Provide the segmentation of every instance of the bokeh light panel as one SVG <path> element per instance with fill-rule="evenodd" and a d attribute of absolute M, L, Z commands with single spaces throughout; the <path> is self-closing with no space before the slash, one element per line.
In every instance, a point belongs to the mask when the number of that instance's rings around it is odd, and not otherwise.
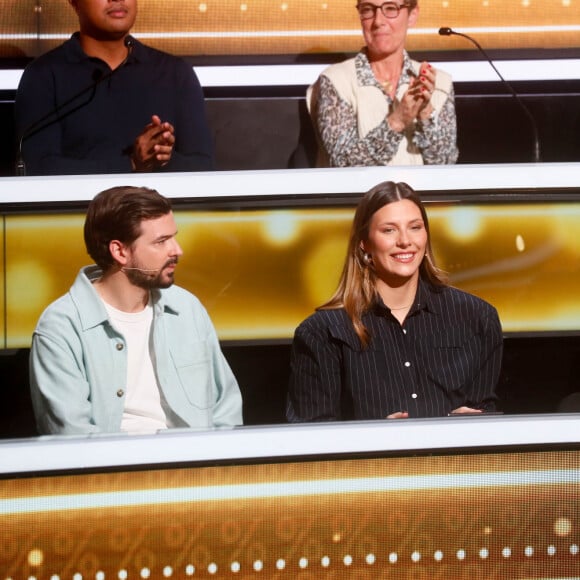
<path fill-rule="evenodd" d="M 181 0 L 138 0 L 139 14 L 134 34 L 153 46 L 176 53 L 190 56 L 235 55 L 295 55 L 350 52 L 357 51 L 363 43 L 354 0 L 201 0 L 185 2 Z M 534 49 L 579 47 L 580 43 L 580 3 L 576 0 L 503 0 L 420 0 L 420 17 L 417 27 L 410 33 L 408 45 L 410 50 L 443 51 L 474 48 L 463 39 L 438 37 L 437 30 L 444 25 L 475 35 L 486 48 L 508 49 L 519 48 Z M 34 56 L 62 42 L 78 26 L 74 12 L 65 0 L 1 0 L 0 6 L 3 16 L 0 26 L 0 56 Z"/>
<path fill-rule="evenodd" d="M 176 271 L 176 282 L 197 295 L 207 308 L 222 340 L 289 340 L 298 324 L 334 292 L 341 272 L 354 209 L 347 207 L 193 211 L 177 207 L 178 240 L 185 251 Z M 580 202 L 462 204 L 432 203 L 427 204 L 431 225 L 433 245 L 439 265 L 449 273 L 453 284 L 489 301 L 498 309 L 504 332 L 579 332 L 580 325 Z M 91 262 L 85 251 L 82 235 L 84 215 L 80 214 L 5 216 L 5 236 L 6 348 L 28 347 L 37 318 L 49 303 L 68 291 L 80 267 Z"/>

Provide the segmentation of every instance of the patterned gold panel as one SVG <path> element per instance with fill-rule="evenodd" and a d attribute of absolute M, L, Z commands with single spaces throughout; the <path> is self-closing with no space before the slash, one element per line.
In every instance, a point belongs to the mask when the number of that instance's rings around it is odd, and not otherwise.
<path fill-rule="evenodd" d="M 580 479 L 579 451 L 546 452 L 344 460 L 264 465 L 227 466 L 0 480 L 0 580 L 40 579 L 213 578 L 258 578 L 433 579 L 576 578 L 580 565 L 580 499 L 577 492 Z"/>

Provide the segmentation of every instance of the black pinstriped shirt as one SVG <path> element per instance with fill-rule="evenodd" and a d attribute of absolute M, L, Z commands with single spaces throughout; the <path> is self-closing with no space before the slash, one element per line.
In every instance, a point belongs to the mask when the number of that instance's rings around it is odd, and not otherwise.
<path fill-rule="evenodd" d="M 451 287 L 436 289 L 420 280 L 415 302 L 402 326 L 380 299 L 362 318 L 372 337 L 368 348 L 363 348 L 344 309 L 318 311 L 303 322 L 296 330 L 292 347 L 291 370 L 287 408 L 287 418 L 290 422 L 377 419 L 381 419 L 394 412 L 407 411 L 410 417 L 428 417 L 443 416 L 461 406 L 495 410 L 495 389 L 500 373 L 503 343 L 501 325 L 495 308 L 479 298 Z"/>

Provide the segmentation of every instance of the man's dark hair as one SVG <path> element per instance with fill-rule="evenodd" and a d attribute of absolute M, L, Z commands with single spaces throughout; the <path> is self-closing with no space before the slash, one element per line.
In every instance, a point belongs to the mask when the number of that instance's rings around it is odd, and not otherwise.
<path fill-rule="evenodd" d="M 117 240 L 128 246 L 132 244 L 141 235 L 141 221 L 158 218 L 168 214 L 171 210 L 171 202 L 155 190 L 143 187 L 122 186 L 108 189 L 96 195 L 89 205 L 84 226 L 84 238 L 87 251 L 96 264 L 105 272 L 113 266 L 114 262 L 109 249 L 110 241 Z"/>

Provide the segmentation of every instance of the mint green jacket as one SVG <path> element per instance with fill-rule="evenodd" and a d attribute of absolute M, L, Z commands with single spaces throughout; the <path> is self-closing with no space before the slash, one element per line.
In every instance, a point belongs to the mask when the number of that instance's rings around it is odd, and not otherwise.
<path fill-rule="evenodd" d="M 82 268 L 68 293 L 51 304 L 40 317 L 33 335 L 30 362 L 31 395 L 39 434 L 119 433 L 125 400 L 127 368 L 127 349 L 124 338 L 110 324 L 105 308 L 91 282 L 102 274 L 96 265 Z M 220 348 L 216 332 L 206 311 L 197 298 L 182 288 L 173 286 L 167 289 L 152 291 L 154 314 L 152 329 L 154 361 L 158 382 L 169 407 L 185 427 L 207 428 L 242 425 L 242 398 L 237 382 Z"/>

